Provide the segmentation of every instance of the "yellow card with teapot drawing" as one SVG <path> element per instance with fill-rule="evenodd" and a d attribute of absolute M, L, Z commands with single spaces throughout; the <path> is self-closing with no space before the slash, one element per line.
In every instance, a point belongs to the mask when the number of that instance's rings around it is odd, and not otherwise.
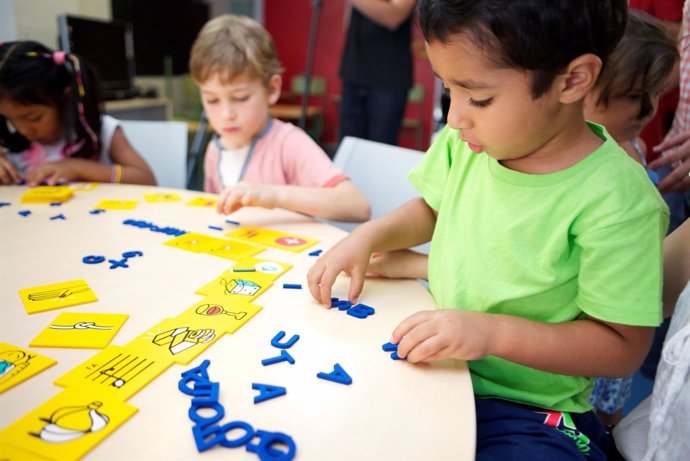
<path fill-rule="evenodd" d="M 12 444 L 29 451 L 51 459 L 68 460 L 76 460 L 82 457 L 134 414 L 137 408 L 127 404 L 114 397 L 85 388 L 75 388 L 64 390 L 9 426 L 0 433 L 0 441 Z"/>
<path fill-rule="evenodd" d="M 302 251 L 318 243 L 318 240 L 296 235 L 259 227 L 242 227 L 225 234 L 226 236 L 243 240 L 279 249 L 297 253 Z"/>

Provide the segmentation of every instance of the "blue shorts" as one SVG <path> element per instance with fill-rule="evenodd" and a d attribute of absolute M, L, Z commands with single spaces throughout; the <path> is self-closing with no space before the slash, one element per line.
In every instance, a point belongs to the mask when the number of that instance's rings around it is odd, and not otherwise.
<path fill-rule="evenodd" d="M 606 461 L 609 444 L 608 434 L 594 412 L 572 413 L 550 411 L 497 399 L 475 399 L 477 422 L 477 438 L 476 461 L 538 460 L 599 460 Z"/>

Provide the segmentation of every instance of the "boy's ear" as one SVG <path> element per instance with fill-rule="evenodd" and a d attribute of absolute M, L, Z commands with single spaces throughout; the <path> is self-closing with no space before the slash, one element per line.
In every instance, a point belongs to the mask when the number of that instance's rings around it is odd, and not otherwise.
<path fill-rule="evenodd" d="M 278 100 L 280 96 L 282 87 L 282 79 L 281 75 L 275 74 L 270 77 L 268 85 L 268 101 L 270 105 L 275 104 Z"/>
<path fill-rule="evenodd" d="M 559 100 L 563 103 L 571 103 L 579 101 L 587 95 L 594 86 L 602 68 L 602 63 L 600 58 L 593 54 L 589 53 L 574 58 L 567 67 L 564 73 L 558 77 L 560 88 L 560 95 Z"/>

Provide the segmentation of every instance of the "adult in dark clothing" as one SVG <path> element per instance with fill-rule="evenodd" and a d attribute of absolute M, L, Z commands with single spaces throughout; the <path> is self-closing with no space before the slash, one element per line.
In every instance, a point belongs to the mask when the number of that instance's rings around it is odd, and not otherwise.
<path fill-rule="evenodd" d="M 340 76 L 342 80 L 342 97 L 340 109 L 340 137 L 351 136 L 397 145 L 408 93 L 413 84 L 413 69 L 411 47 L 412 25 L 415 0 L 351 0 L 352 6 L 345 47 L 341 61 Z"/>

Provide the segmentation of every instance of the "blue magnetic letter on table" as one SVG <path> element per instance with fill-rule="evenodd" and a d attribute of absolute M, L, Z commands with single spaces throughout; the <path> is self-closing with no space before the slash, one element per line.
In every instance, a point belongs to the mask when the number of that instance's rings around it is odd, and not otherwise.
<path fill-rule="evenodd" d="M 284 283 L 283 286 L 284 289 L 302 289 L 302 285 L 300 284 L 294 284 Z"/>
<path fill-rule="evenodd" d="M 178 389 L 185 394 L 190 396 L 194 396 L 194 387 L 196 383 L 205 382 L 209 382 L 209 377 L 207 369 L 210 364 L 210 360 L 204 360 L 200 365 L 196 367 L 181 373 L 181 379 L 178 383 Z M 188 386 L 188 383 L 192 383 L 192 387 Z"/>
<path fill-rule="evenodd" d="M 269 384 L 252 383 L 252 389 L 261 391 L 260 393 L 254 397 L 254 404 L 255 404 L 286 394 L 286 387 L 267 385 Z"/>
<path fill-rule="evenodd" d="M 101 263 L 105 261 L 105 257 L 101 256 L 89 255 L 90 256 L 85 256 L 82 260 L 84 263 L 89 264 L 96 264 Z"/>
<path fill-rule="evenodd" d="M 324 250 L 319 249 L 317 250 L 315 250 L 307 254 L 310 256 L 319 256 L 322 252 Z"/>
<path fill-rule="evenodd" d="M 228 219 L 226 219 L 225 222 L 229 224 L 236 225 L 240 225 L 240 222 Z"/>
<path fill-rule="evenodd" d="M 284 361 L 288 361 L 289 363 L 294 364 L 295 360 L 285 349 L 281 349 L 281 355 L 275 357 L 264 359 L 262 361 L 262 365 L 267 366 L 265 365 L 270 365 Z"/>
<path fill-rule="evenodd" d="M 331 381 L 342 384 L 349 385 L 352 383 L 352 379 L 344 369 L 337 363 L 334 365 L 334 369 L 331 373 L 319 372 L 317 375 L 318 378 Z"/>
<path fill-rule="evenodd" d="M 222 227 L 211 225 L 209 225 L 208 228 L 214 230 L 222 231 L 223 229 Z"/>
<path fill-rule="evenodd" d="M 357 318 L 363 319 L 375 313 L 375 309 L 372 307 L 361 303 L 352 307 L 351 309 L 347 310 L 347 314 Z"/>
<path fill-rule="evenodd" d="M 110 269 L 113 269 L 119 267 L 127 268 L 130 267 L 126 264 L 127 262 L 127 258 L 122 258 L 124 259 L 117 261 L 119 260 L 110 259 L 107 261 L 111 263 Z"/>
<path fill-rule="evenodd" d="M 398 347 L 398 345 L 391 342 L 388 342 L 382 345 L 382 350 L 388 352 L 397 351 Z"/>
<path fill-rule="evenodd" d="M 105 210 L 103 209 L 94 209 L 89 212 L 89 213 L 95 215 L 100 214 L 105 212 Z"/>
<path fill-rule="evenodd" d="M 122 254 L 123 257 L 126 258 L 131 258 L 139 256 L 143 256 L 143 252 L 136 250 L 134 251 L 129 251 Z"/>
<path fill-rule="evenodd" d="M 196 426 L 207 427 L 215 424 L 221 420 L 224 417 L 225 413 L 223 405 L 215 401 L 214 403 L 198 405 L 192 404 L 188 411 L 188 418 L 194 422 Z M 207 411 L 202 414 L 198 413 L 200 409 L 211 410 L 215 413 L 211 416 L 207 416 Z"/>
<path fill-rule="evenodd" d="M 290 348 L 295 343 L 300 339 L 299 335 L 293 335 L 288 341 L 284 343 L 280 342 L 283 337 L 284 337 L 285 333 L 284 331 L 280 331 L 279 333 L 275 335 L 271 342 L 272 346 L 277 348 L 284 349 Z"/>
<path fill-rule="evenodd" d="M 221 426 L 216 425 L 205 428 L 196 424 L 192 429 L 198 451 L 202 452 L 207 450 L 218 444 L 228 448 L 235 448 L 244 445 L 254 437 L 254 430 L 252 426 L 245 422 L 241 421 L 234 421 Z M 245 431 L 244 435 L 237 439 L 229 440 L 226 437 L 226 433 L 235 429 L 240 429 Z M 208 436 L 213 436 L 210 440 Z"/>
<path fill-rule="evenodd" d="M 337 307 L 339 311 L 344 311 L 349 310 L 352 306 L 352 305 L 349 301 L 345 300 L 337 300 L 336 302 L 332 303 L 332 307 Z"/>
<path fill-rule="evenodd" d="M 51 220 L 61 219 L 64 220 L 66 219 L 64 215 L 63 214 L 59 214 L 49 218 Z"/>
<path fill-rule="evenodd" d="M 23 211 L 18 211 L 18 214 L 24 217 L 25 217 L 31 214 L 31 211 L 29 210 L 21 210 Z"/>
<path fill-rule="evenodd" d="M 2 207 L 11 205 L 11 203 L 9 202 L 0 202 L 0 208 Z"/>
<path fill-rule="evenodd" d="M 261 461 L 289 461 L 294 458 L 296 450 L 296 446 L 291 437 L 285 434 L 277 432 L 270 432 L 261 430 L 257 430 L 255 436 L 260 439 L 258 444 L 248 443 L 245 449 L 250 452 L 256 453 Z M 288 451 L 282 452 L 277 446 L 282 445 L 286 446 Z"/>
<path fill-rule="evenodd" d="M 194 384 L 193 397 L 191 402 L 194 407 L 194 405 L 203 406 L 209 404 L 218 403 L 220 384 L 216 382 L 207 381 L 205 382 L 197 382 Z"/>

